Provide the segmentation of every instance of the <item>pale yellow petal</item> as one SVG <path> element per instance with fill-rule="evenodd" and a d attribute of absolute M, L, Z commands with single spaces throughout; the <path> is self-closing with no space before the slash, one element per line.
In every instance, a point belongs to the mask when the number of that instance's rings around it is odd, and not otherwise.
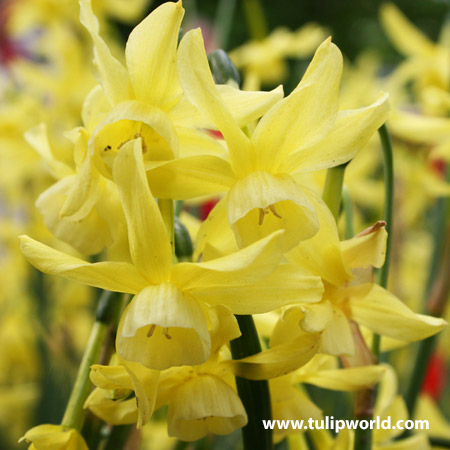
<path fill-rule="evenodd" d="M 113 172 L 127 221 L 131 255 L 136 266 L 143 276 L 153 283 L 165 281 L 169 278 L 172 256 L 171 247 L 169 237 L 157 205 L 148 186 L 142 158 L 140 139 L 125 144 L 116 157 L 114 164 Z"/>
<path fill-rule="evenodd" d="M 389 108 L 388 101 L 388 94 L 383 94 L 376 102 L 364 108 L 339 112 L 332 128 L 328 134 L 323 139 L 312 145 L 308 145 L 296 151 L 288 158 L 284 162 L 280 170 L 290 171 L 288 173 L 314 171 L 336 166 L 344 163 L 348 161 L 360 150 L 364 147 L 370 138 L 387 119 Z"/>
<path fill-rule="evenodd" d="M 232 167 L 236 175 L 252 169 L 252 162 L 250 141 L 241 130 L 223 101 L 214 83 L 208 64 L 200 28 L 186 33 L 180 44 L 178 55 L 178 72 L 181 84 L 188 99 L 206 116 L 213 122 L 222 133 L 228 145 Z"/>
<path fill-rule="evenodd" d="M 139 291 L 147 284 L 146 281 L 132 264 L 117 262 L 101 262 L 92 264 L 53 249 L 26 236 L 20 236 L 21 250 L 28 260 L 37 268 L 45 273 L 64 276 L 65 278 L 85 284 L 107 290 L 128 293 L 135 293 Z"/>
<path fill-rule="evenodd" d="M 252 173 L 235 184 L 228 195 L 227 212 L 229 223 L 234 232 L 239 246 L 243 247 L 272 233 L 276 230 L 284 229 L 284 249 L 288 250 L 294 246 L 301 240 L 309 238 L 316 233 L 319 227 L 316 213 L 310 198 L 313 192 L 296 184 L 294 180 L 288 175 L 281 175 L 275 176 L 267 172 L 258 171 Z"/>
<path fill-rule="evenodd" d="M 157 286 L 148 286 L 136 295 L 126 309 L 122 316 L 117 334 L 116 345 L 118 353 L 124 360 L 137 362 L 150 369 L 163 370 L 173 366 L 201 364 L 208 359 L 210 351 L 210 337 L 204 312 L 198 302 L 191 296 L 180 291 L 174 284 L 164 283 Z"/>
<path fill-rule="evenodd" d="M 176 55 L 179 33 L 179 28 L 185 12 L 180 1 L 176 3 L 167 2 L 157 8 L 133 30 L 128 39 L 126 47 L 126 60 L 131 83 L 137 99 L 161 107 L 172 103 L 182 94 L 177 80 L 176 65 Z"/>
<path fill-rule="evenodd" d="M 371 232 L 361 236 L 357 236 L 351 239 L 341 242 L 342 257 L 347 267 L 352 268 L 360 268 L 370 266 L 380 268 L 384 263 L 386 251 L 387 233 L 384 226 L 374 232 Z"/>
<path fill-rule="evenodd" d="M 195 377 L 182 384 L 175 392 L 169 405 L 168 420 L 168 430 L 169 436 L 174 436 L 184 441 L 195 441 L 210 433 L 221 435 L 226 435 L 231 433 L 236 429 L 243 427 L 247 422 L 247 415 L 238 395 L 229 385 L 219 378 L 207 374 Z"/>
<path fill-rule="evenodd" d="M 153 169 L 149 170 L 149 181 L 152 192 L 159 198 L 170 198 L 180 200 L 189 199 L 211 194 L 217 194 L 228 191 L 235 182 L 234 175 L 228 162 L 219 157 L 211 155 L 197 155 L 170 161 L 160 165 Z"/>
<path fill-rule="evenodd" d="M 255 146 L 258 150 L 258 159 L 261 169 L 278 168 L 281 162 L 295 149 L 312 146 L 325 137 L 332 128 L 338 111 L 338 96 L 343 62 L 341 52 L 328 38 L 317 50 L 303 78 L 295 90 L 286 98 L 273 107 L 260 121 L 252 138 Z"/>
<path fill-rule="evenodd" d="M 320 334 L 305 334 L 273 347 L 270 349 L 242 359 L 224 362 L 223 364 L 231 367 L 235 375 L 249 379 L 257 380 L 275 378 L 291 372 L 306 364 L 317 352 L 320 344 Z"/>
<path fill-rule="evenodd" d="M 131 97 L 131 91 L 127 73 L 125 69 L 119 61 L 113 57 L 109 49 L 99 34 L 99 23 L 92 11 L 91 0 L 79 0 L 80 6 L 80 21 L 89 32 L 94 43 L 94 51 L 95 59 L 94 59 L 100 80 L 106 95 L 112 105 Z"/>
<path fill-rule="evenodd" d="M 446 321 L 442 319 L 414 313 L 402 302 L 395 296 L 379 286 L 375 285 L 363 285 L 355 287 L 348 288 L 349 304 L 352 316 L 355 321 L 379 334 L 401 340 L 411 342 L 424 339 L 441 331 L 446 325 Z"/>

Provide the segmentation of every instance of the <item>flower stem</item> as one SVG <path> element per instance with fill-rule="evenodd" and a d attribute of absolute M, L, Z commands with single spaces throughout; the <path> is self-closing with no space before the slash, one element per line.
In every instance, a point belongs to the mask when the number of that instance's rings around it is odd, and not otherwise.
<path fill-rule="evenodd" d="M 250 450 L 254 449 L 263 450 L 273 450 L 272 437 L 272 431 L 263 429 L 262 420 L 269 420 L 272 418 L 269 386 L 267 380 L 255 381 L 242 378 L 236 376 L 236 383 L 238 392 L 248 416 L 248 423 L 242 430 L 243 436 L 244 450 Z M 251 315 L 237 315 L 236 318 L 238 322 L 242 335 L 238 338 L 230 342 L 233 359 L 240 359 L 261 352 L 261 346 L 255 325 Z"/>
<path fill-rule="evenodd" d="M 61 425 L 81 431 L 85 416 L 85 412 L 83 405 L 89 394 L 91 389 L 90 372 L 90 366 L 96 362 L 99 358 L 109 323 L 114 316 L 114 312 L 119 303 L 115 293 L 104 291 L 99 301 L 97 312 L 96 320 L 94 324 L 82 359 L 72 391 L 62 420 Z"/>
<path fill-rule="evenodd" d="M 350 239 L 354 236 L 353 215 L 353 209 L 351 197 L 348 189 L 344 186 L 343 190 L 342 199 L 345 217 L 345 238 Z"/>
<path fill-rule="evenodd" d="M 393 156 L 392 146 L 389 133 L 386 124 L 383 124 L 378 131 L 382 147 L 384 163 L 384 173 L 385 195 L 383 218 L 386 222 L 386 230 L 388 234 L 386 248 L 386 252 L 385 263 L 381 268 L 378 275 L 378 284 L 384 288 L 387 287 L 390 263 L 391 247 L 393 224 L 394 190 L 394 179 Z M 376 334 L 373 336 L 372 351 L 376 359 L 378 360 L 380 355 L 380 336 Z"/>
<path fill-rule="evenodd" d="M 337 222 L 340 210 L 340 209 L 344 176 L 345 170 L 347 163 L 328 169 L 327 172 L 322 198 L 332 213 Z"/>

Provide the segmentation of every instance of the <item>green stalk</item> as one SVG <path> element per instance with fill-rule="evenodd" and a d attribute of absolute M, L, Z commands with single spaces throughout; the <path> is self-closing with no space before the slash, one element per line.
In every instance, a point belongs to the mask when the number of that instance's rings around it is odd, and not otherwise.
<path fill-rule="evenodd" d="M 342 192 L 345 169 L 348 163 L 344 163 L 344 164 L 328 169 L 327 172 L 322 198 L 332 213 L 337 223 L 340 210 Z"/>
<path fill-rule="evenodd" d="M 219 41 L 219 47 L 225 50 L 227 49 L 233 18 L 234 13 L 236 4 L 236 0 L 220 0 L 216 12 L 214 23 L 215 23 L 215 27 L 218 33 Z"/>
<path fill-rule="evenodd" d="M 343 191 L 342 200 L 345 217 L 345 238 L 350 239 L 354 236 L 353 217 L 353 209 L 351 197 L 348 189 L 344 185 Z"/>
<path fill-rule="evenodd" d="M 378 130 L 382 147 L 384 163 L 384 173 L 385 195 L 383 218 L 386 222 L 386 230 L 388 234 L 386 249 L 385 263 L 381 268 L 378 275 L 378 284 L 384 288 L 386 288 L 388 283 L 388 278 L 390 263 L 391 247 L 393 224 L 394 190 L 394 179 L 393 156 L 392 146 L 389 133 L 386 124 L 385 124 Z M 372 351 L 377 360 L 380 358 L 380 336 L 374 333 L 372 345 Z"/>
<path fill-rule="evenodd" d="M 251 38 L 257 40 L 261 40 L 265 38 L 268 34 L 267 30 L 267 26 L 263 9 L 260 0 L 243 0 L 242 4 L 243 4 L 245 14 L 247 22 L 250 32 Z"/>
<path fill-rule="evenodd" d="M 238 392 L 248 417 L 248 423 L 242 430 L 244 450 L 273 450 L 272 435 L 272 431 L 263 429 L 262 420 L 269 420 L 272 418 L 270 394 L 268 380 L 255 381 L 246 379 L 236 376 L 236 383 Z M 237 315 L 236 318 L 238 322 L 242 335 L 238 338 L 230 342 L 233 359 L 240 359 L 261 352 L 261 345 L 253 319 L 251 315 Z"/>
<path fill-rule="evenodd" d="M 92 385 L 89 377 L 90 373 L 90 366 L 96 362 L 99 358 L 108 327 L 109 322 L 113 319 L 115 310 L 119 302 L 114 293 L 106 291 L 104 291 L 99 301 L 96 319 L 92 329 L 77 375 L 61 424 L 61 425 L 81 431 L 86 411 L 82 408 L 90 392 Z"/>
<path fill-rule="evenodd" d="M 174 204 L 173 200 L 169 199 L 159 199 L 158 204 L 161 214 L 164 223 L 168 232 L 172 250 L 172 256 L 173 262 L 176 262 L 175 249 L 174 226 Z"/>

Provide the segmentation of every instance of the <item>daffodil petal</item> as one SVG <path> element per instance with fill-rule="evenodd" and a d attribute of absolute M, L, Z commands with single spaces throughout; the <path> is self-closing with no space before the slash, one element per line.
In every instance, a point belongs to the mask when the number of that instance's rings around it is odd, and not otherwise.
<path fill-rule="evenodd" d="M 133 386 L 129 374 L 123 365 L 115 366 L 112 365 L 108 366 L 97 364 L 91 365 L 90 378 L 93 384 L 99 388 L 106 390 L 112 390 L 122 388 L 132 390 Z"/>
<path fill-rule="evenodd" d="M 270 349 L 242 359 L 224 362 L 227 366 L 231 366 L 233 373 L 237 376 L 254 380 L 259 380 L 279 377 L 295 370 L 307 363 L 318 351 L 320 340 L 320 334 L 305 334 L 273 347 Z"/>
<path fill-rule="evenodd" d="M 374 443 L 374 450 L 431 450 L 428 438 L 424 433 L 418 433 L 408 437 L 400 440 L 387 443 Z"/>
<path fill-rule="evenodd" d="M 324 290 L 320 278 L 303 273 L 297 267 L 290 265 L 281 265 L 263 279 L 259 281 L 239 286 L 236 281 L 244 282 L 241 278 L 233 274 L 233 283 L 225 284 L 226 277 L 222 277 L 222 285 L 192 289 L 188 291 L 196 298 L 202 300 L 212 305 L 223 304 L 227 306 L 236 314 L 255 314 L 264 313 L 286 305 L 297 303 L 311 303 L 319 301 Z"/>
<path fill-rule="evenodd" d="M 392 3 L 386 3 L 381 6 L 381 23 L 390 39 L 398 50 L 405 55 L 416 56 L 423 56 L 427 57 L 435 51 L 435 45 L 430 39 L 411 23 L 397 7 Z"/>
<path fill-rule="evenodd" d="M 396 297 L 381 287 L 376 285 L 363 285 L 355 287 L 348 288 L 349 304 L 352 316 L 354 320 L 378 334 L 405 341 L 412 342 L 423 339 L 437 333 L 446 326 L 446 321 L 442 319 L 414 313 L 402 302 Z"/>
<path fill-rule="evenodd" d="M 126 60 L 131 83 L 136 96 L 140 100 L 161 107 L 176 100 L 182 93 L 177 80 L 176 65 L 176 55 L 179 33 L 179 28 L 185 12 L 180 1 L 176 3 L 167 2 L 157 8 L 133 30 L 128 39 L 126 47 Z"/>
<path fill-rule="evenodd" d="M 126 99 L 131 98 L 130 91 L 130 86 L 127 73 L 125 69 L 119 61 L 113 57 L 109 49 L 99 34 L 99 24 L 97 19 L 93 13 L 91 4 L 91 0 L 79 0 L 80 6 L 80 20 L 91 36 L 94 43 L 94 48 L 95 62 L 99 73 L 100 81 L 111 104 L 115 104 Z"/>
<path fill-rule="evenodd" d="M 154 370 L 149 369 L 136 362 L 126 361 L 122 361 L 130 377 L 135 392 L 137 405 L 139 414 L 138 413 L 137 428 L 140 429 L 151 417 L 154 410 L 159 377 L 159 372 Z"/>
<path fill-rule="evenodd" d="M 28 260 L 37 268 L 45 273 L 64 276 L 65 278 L 85 284 L 107 290 L 128 293 L 137 293 L 147 284 L 146 280 L 142 277 L 135 267 L 128 263 L 116 262 L 101 262 L 92 264 L 75 257 L 70 256 L 49 247 L 26 236 L 20 236 L 21 250 Z"/>
<path fill-rule="evenodd" d="M 278 167 L 280 162 L 293 150 L 313 145 L 324 138 L 327 133 L 332 129 L 338 109 L 338 95 L 343 63 L 342 54 L 329 38 L 318 48 L 303 78 L 295 90 L 287 97 L 271 109 L 260 121 L 254 133 L 252 140 L 258 151 L 258 158 L 261 162 L 263 168 Z"/>
<path fill-rule="evenodd" d="M 178 52 L 178 71 L 180 82 L 187 98 L 205 115 L 213 122 L 222 133 L 228 145 L 233 170 L 237 173 L 251 168 L 251 148 L 249 140 L 241 130 L 220 96 L 211 74 L 207 60 L 200 28 L 186 33 L 180 44 Z"/>
<path fill-rule="evenodd" d="M 314 171 L 336 166 L 344 163 L 350 160 L 358 151 L 362 149 L 369 139 L 386 120 L 388 115 L 389 107 L 387 100 L 389 94 L 383 94 L 377 101 L 367 107 L 354 110 L 340 111 L 337 116 L 334 126 L 324 138 L 313 145 L 304 147 L 292 153 L 290 157 L 286 159 L 280 170 L 289 170 L 290 173 L 297 172 L 301 172 Z"/>
<path fill-rule="evenodd" d="M 235 253 L 210 261 L 198 263 L 180 263 L 173 266 L 172 273 L 172 280 L 185 291 L 191 290 L 195 292 L 208 288 L 231 285 L 236 286 L 244 285 L 261 279 L 266 276 L 275 269 L 282 256 L 281 240 L 282 236 L 282 232 L 278 231 L 259 241 Z"/>
<path fill-rule="evenodd" d="M 26 141 L 36 150 L 43 160 L 46 165 L 49 172 L 54 178 L 59 179 L 73 174 L 73 170 L 64 163 L 55 159 L 51 149 L 47 134 L 47 129 L 46 124 L 42 123 L 34 127 L 27 131 L 24 135 Z"/>
<path fill-rule="evenodd" d="M 235 234 L 239 247 L 244 247 L 279 229 L 285 229 L 284 242 L 284 249 L 288 250 L 297 244 L 300 240 L 309 238 L 317 232 L 318 228 L 317 215 L 310 199 L 311 193 L 305 188 L 301 187 L 288 175 L 281 175 L 275 176 L 267 172 L 257 171 L 239 180 L 233 187 L 228 195 L 227 212 L 229 223 Z"/>
<path fill-rule="evenodd" d="M 224 435 L 232 433 L 235 429 L 243 427 L 247 422 L 247 415 L 237 393 L 225 382 L 217 377 L 205 374 L 191 379 L 182 384 L 175 392 L 169 405 L 168 420 L 168 430 L 169 436 L 174 436 L 184 441 L 195 441 L 210 433 Z"/>
<path fill-rule="evenodd" d="M 98 388 L 93 390 L 87 399 L 84 405 L 84 408 L 88 408 L 93 414 L 107 423 L 114 425 L 118 425 L 133 424 L 137 422 L 138 418 L 138 413 L 136 403 L 136 399 L 132 398 L 124 401 L 119 401 L 107 398 L 103 390 Z"/>
<path fill-rule="evenodd" d="M 211 343 L 205 315 L 199 303 L 191 296 L 180 291 L 175 285 L 168 283 L 163 283 L 157 286 L 148 286 L 136 295 L 123 313 L 119 326 L 116 342 L 117 353 L 125 360 L 137 362 L 150 369 L 163 370 L 173 366 L 202 364 L 209 356 Z"/>
<path fill-rule="evenodd" d="M 149 171 L 149 181 L 151 189 L 155 196 L 159 198 L 170 198 L 180 200 L 188 199 L 210 194 L 216 194 L 228 191 L 235 181 L 234 175 L 228 162 L 219 157 L 211 155 L 197 155 L 166 162 Z"/>
<path fill-rule="evenodd" d="M 384 264 L 386 251 L 387 233 L 384 226 L 377 230 L 361 236 L 357 236 L 351 239 L 341 242 L 342 257 L 347 267 L 352 268 L 361 268 L 371 266 L 379 268 Z"/>
<path fill-rule="evenodd" d="M 142 158 L 142 152 L 139 139 L 128 143 L 122 147 L 114 160 L 113 175 L 116 182 L 127 222 L 131 254 L 133 261 L 138 269 L 150 282 L 155 283 L 166 281 L 169 276 L 172 258 L 172 252 L 169 237 L 157 205 L 148 186 Z"/>
<path fill-rule="evenodd" d="M 368 366 L 330 370 L 323 370 L 307 374 L 303 374 L 299 376 L 295 377 L 296 382 L 301 382 L 310 384 L 327 389 L 342 391 L 355 391 L 368 388 L 378 383 L 385 373 L 385 369 L 383 366 L 375 365 L 373 366 Z"/>

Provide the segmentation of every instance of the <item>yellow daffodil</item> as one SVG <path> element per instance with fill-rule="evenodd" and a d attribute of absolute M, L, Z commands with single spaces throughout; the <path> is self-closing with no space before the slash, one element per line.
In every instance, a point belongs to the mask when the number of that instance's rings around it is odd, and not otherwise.
<path fill-rule="evenodd" d="M 137 294 L 126 309 L 120 321 L 116 344 L 119 355 L 125 360 L 139 362 L 149 368 L 161 370 L 176 365 L 190 365 L 202 363 L 209 357 L 210 341 L 206 311 L 207 305 L 222 304 L 229 306 L 235 314 L 249 314 L 265 312 L 287 304 L 318 301 L 322 291 L 319 278 L 294 270 L 289 266 L 276 267 L 281 257 L 281 232 L 277 232 L 234 254 L 212 261 L 197 264 L 189 263 L 172 264 L 171 246 L 164 223 L 148 186 L 142 155 L 141 139 L 127 143 L 116 156 L 113 171 L 127 221 L 131 255 L 134 264 L 109 262 L 91 264 L 56 251 L 27 237 L 22 237 L 22 250 L 32 264 L 47 273 L 57 274 L 108 290 Z"/>
<path fill-rule="evenodd" d="M 31 443 L 29 450 L 89 450 L 79 431 L 65 427 L 61 425 L 39 425 L 27 431 L 20 441 L 26 441 Z"/>
<path fill-rule="evenodd" d="M 385 120 L 388 108 L 386 94 L 368 108 L 349 111 L 338 111 L 338 94 L 342 65 L 342 56 L 337 47 L 328 40 L 319 47 L 305 75 L 295 90 L 285 99 L 277 103 L 259 122 L 250 139 L 243 133 L 220 97 L 209 71 L 200 30 L 195 30 L 186 34 L 180 45 L 178 64 L 179 77 L 186 96 L 207 116 L 213 121 L 222 133 L 228 146 L 230 162 L 212 155 L 207 158 L 188 157 L 169 162 L 153 170 L 149 180 L 152 190 L 157 197 L 172 198 L 185 198 L 217 192 L 229 192 L 216 209 L 226 223 L 226 215 L 241 248 L 281 228 L 286 230 L 284 237 L 285 249 L 291 248 L 301 239 L 311 237 L 318 229 L 317 215 L 311 199 L 315 195 L 307 188 L 296 184 L 292 176 L 297 173 L 317 170 L 337 165 L 350 160 Z M 200 233 L 209 234 L 205 224 Z"/>
<path fill-rule="evenodd" d="M 294 262 L 316 274 L 321 274 L 325 287 L 323 300 L 315 305 L 308 305 L 303 308 L 294 307 L 286 311 L 278 327 L 278 332 L 284 334 L 299 331 L 295 324 L 299 323 L 303 332 L 320 332 L 322 337 L 322 351 L 335 355 L 354 354 L 354 342 L 349 323 L 352 320 L 378 334 L 405 342 L 410 342 L 423 339 L 438 332 L 444 328 L 447 323 L 442 319 L 413 313 L 407 306 L 392 294 L 378 285 L 372 283 L 371 274 L 372 267 L 381 267 L 384 261 L 387 234 L 381 222 L 350 240 L 339 242 L 336 226 L 330 214 L 320 217 L 320 230 L 313 238 L 302 242 L 287 255 L 288 260 Z"/>
<path fill-rule="evenodd" d="M 86 99 L 83 110 L 83 121 L 89 136 L 88 155 L 71 187 L 60 214 L 76 221 L 78 212 L 87 209 L 96 193 L 99 176 L 92 168 L 92 158 L 99 172 L 107 178 L 111 178 L 114 158 L 124 144 L 138 137 L 142 139 L 142 148 L 147 169 L 182 155 L 224 155 L 223 146 L 199 129 L 214 126 L 185 97 L 179 82 L 176 67 L 179 30 L 184 13 L 181 3 L 167 2 L 157 8 L 132 31 L 127 42 L 125 54 L 126 68 L 112 55 L 110 50 L 99 34 L 99 23 L 92 11 L 90 0 L 80 0 L 80 20 L 90 34 L 94 44 L 94 62 L 100 85 L 93 89 Z M 260 117 L 269 107 L 282 98 L 282 90 L 278 89 L 271 92 L 244 92 L 227 85 L 221 85 L 218 90 L 239 124 L 244 125 Z"/>

